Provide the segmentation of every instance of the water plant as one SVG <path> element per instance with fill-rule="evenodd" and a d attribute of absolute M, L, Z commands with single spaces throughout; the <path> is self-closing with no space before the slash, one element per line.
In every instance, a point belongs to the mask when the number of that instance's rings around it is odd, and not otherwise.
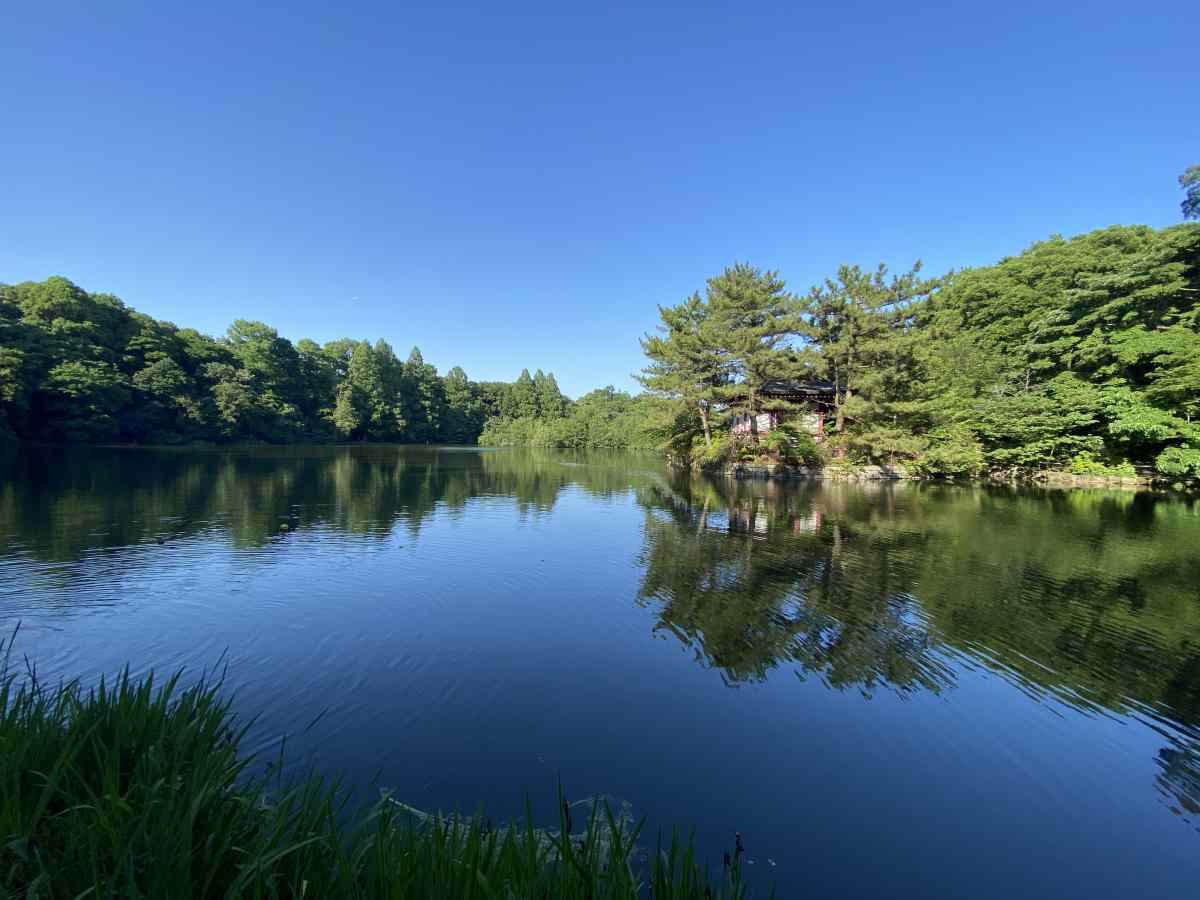
<path fill-rule="evenodd" d="M 700 868 L 692 844 L 675 833 L 642 864 L 636 845 L 643 826 L 616 815 L 606 802 L 592 803 L 583 832 L 571 833 L 571 806 L 561 801 L 558 830 L 536 829 L 529 806 L 522 822 L 494 828 L 481 816 L 423 815 L 387 796 L 367 808 L 355 809 L 339 781 L 312 774 L 285 785 L 279 760 L 262 769 L 238 748 L 250 724 L 237 721 L 217 675 L 185 686 L 177 674 L 161 682 L 151 673 L 136 677 L 128 670 L 87 690 L 77 682 L 43 685 L 31 668 L 19 673 L 10 667 L 11 639 L 0 646 L 0 896 L 30 898 L 557 898 L 740 898 L 746 896 L 738 852 L 715 878 Z"/>

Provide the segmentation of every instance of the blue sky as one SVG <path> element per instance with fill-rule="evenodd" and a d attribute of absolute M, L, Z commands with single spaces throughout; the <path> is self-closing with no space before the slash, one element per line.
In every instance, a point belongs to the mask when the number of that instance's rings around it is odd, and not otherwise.
<path fill-rule="evenodd" d="M 6 9 L 0 36 L 0 83 L 5 127 L 0 142 L 0 282 L 66 275 L 89 290 L 108 290 L 149 314 L 219 335 L 236 316 L 264 320 L 290 338 L 385 337 L 403 354 L 415 343 L 441 371 L 461 364 L 473 378 L 513 378 L 523 366 L 553 370 L 571 395 L 609 382 L 626 388 L 642 363 L 636 337 L 655 326 L 657 305 L 678 302 L 726 265 L 739 260 L 778 270 L 802 291 L 844 261 L 904 266 L 921 257 L 928 272 L 994 261 L 1054 232 L 1071 234 L 1115 223 L 1170 224 L 1179 221 L 1177 174 L 1200 159 L 1200 76 L 1193 4 L 795 4 L 502 4 L 411 9 L 395 3 L 339 4 L 283 4 L 23 4 Z"/>

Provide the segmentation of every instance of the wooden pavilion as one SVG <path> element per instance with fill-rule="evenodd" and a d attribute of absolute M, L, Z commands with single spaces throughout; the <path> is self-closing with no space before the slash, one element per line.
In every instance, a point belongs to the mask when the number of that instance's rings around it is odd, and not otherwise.
<path fill-rule="evenodd" d="M 760 412 L 754 422 L 748 414 L 734 417 L 732 424 L 732 433 L 736 435 L 748 435 L 756 431 L 761 435 L 781 424 L 788 423 L 810 433 L 817 442 L 824 440 L 826 419 L 833 409 L 836 388 L 832 383 L 821 380 L 778 380 L 764 383 L 759 393 L 764 400 L 787 404 L 789 408 Z"/>

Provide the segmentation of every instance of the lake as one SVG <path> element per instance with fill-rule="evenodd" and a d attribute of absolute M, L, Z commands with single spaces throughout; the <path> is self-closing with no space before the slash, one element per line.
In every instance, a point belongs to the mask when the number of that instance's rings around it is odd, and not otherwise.
<path fill-rule="evenodd" d="M 549 825 L 559 780 L 571 799 L 606 795 L 647 817 L 648 837 L 673 822 L 690 828 L 713 865 L 741 831 L 759 898 L 773 882 L 782 896 L 1193 896 L 1200 878 L 1200 504 L 1129 493 L 893 484 L 753 483 L 673 475 L 653 456 L 462 448 L 362 446 L 233 449 L 24 448 L 0 458 L 0 625 L 44 677 L 93 679 L 121 668 L 200 671 L 222 662 L 241 714 L 257 716 L 251 749 L 277 754 L 284 735 L 291 768 L 342 772 L 363 797 L 381 785 L 418 808 L 482 810 L 497 819 L 521 813 L 527 795 Z"/>

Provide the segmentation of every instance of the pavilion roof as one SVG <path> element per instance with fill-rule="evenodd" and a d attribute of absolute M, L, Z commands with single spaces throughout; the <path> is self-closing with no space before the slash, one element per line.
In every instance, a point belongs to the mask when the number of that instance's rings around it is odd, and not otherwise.
<path fill-rule="evenodd" d="M 793 395 L 832 395 L 836 389 L 833 383 L 818 379 L 808 380 L 778 380 L 765 382 L 760 390 L 760 394 L 780 396 Z"/>

